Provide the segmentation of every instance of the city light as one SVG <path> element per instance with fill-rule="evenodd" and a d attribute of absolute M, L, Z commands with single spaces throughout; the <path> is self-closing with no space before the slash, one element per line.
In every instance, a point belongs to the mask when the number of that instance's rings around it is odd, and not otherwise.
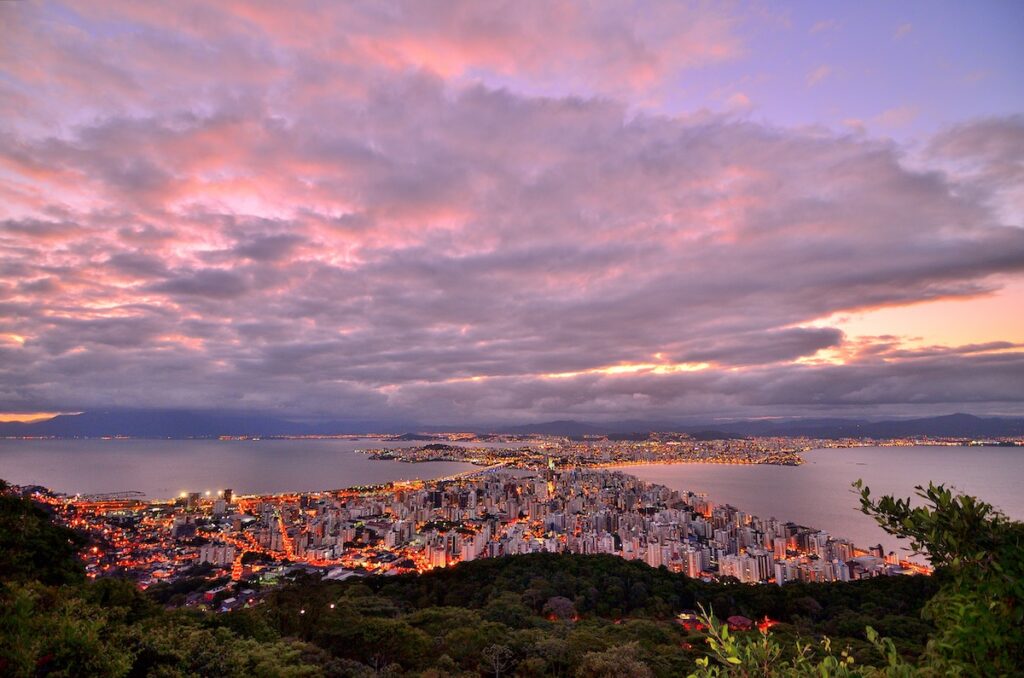
<path fill-rule="evenodd" d="M 927 573 L 927 568 L 809 527 L 763 518 L 712 502 L 704 495 L 678 491 L 616 471 L 616 465 L 681 463 L 796 464 L 805 449 L 857 442 L 774 437 L 724 441 L 697 441 L 660 433 L 640 441 L 577 440 L 539 436 L 517 448 L 489 448 L 425 446 L 366 451 L 376 458 L 473 460 L 473 470 L 429 481 L 410 481 L 311 493 L 231 496 L 231 505 L 191 501 L 197 494 L 181 493 L 188 505 L 143 500 L 128 493 L 67 497 L 37 493 L 68 526 L 88 534 L 95 544 L 83 556 L 89 577 L 118 574 L 132 578 L 143 588 L 188 577 L 196 564 L 211 565 L 236 588 L 222 608 L 253 605 L 262 594 L 246 588 L 252 581 L 266 591 L 287 578 L 294 564 L 317 569 L 328 579 L 389 573 L 420 572 L 477 559 L 537 552 L 605 553 L 709 580 L 729 577 L 746 583 L 849 580 L 888 574 Z"/>

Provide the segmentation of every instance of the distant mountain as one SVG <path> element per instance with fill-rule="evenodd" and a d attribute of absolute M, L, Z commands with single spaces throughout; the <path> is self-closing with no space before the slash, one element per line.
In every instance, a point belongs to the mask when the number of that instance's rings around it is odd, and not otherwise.
<path fill-rule="evenodd" d="M 603 434 L 608 432 L 607 426 L 574 421 L 561 420 L 527 425 L 499 427 L 491 431 L 514 434 L 534 434 L 555 435 L 574 436 Z"/>
<path fill-rule="evenodd" d="M 425 433 L 418 433 L 408 432 L 397 436 L 394 439 L 398 441 L 423 441 L 436 440 L 439 436 L 435 434 Z"/>
<path fill-rule="evenodd" d="M 60 415 L 48 420 L 33 422 L 0 422 L 0 436 L 41 436 L 69 438 L 84 437 L 124 436 L 143 438 L 206 438 L 222 436 L 278 436 L 346 434 L 376 432 L 396 432 L 410 429 L 409 423 L 317 421 L 309 422 L 290 420 L 266 415 L 168 410 L 104 410 L 71 415 Z"/>
<path fill-rule="evenodd" d="M 546 422 L 513 426 L 494 426 L 486 431 L 491 433 L 535 434 L 571 436 L 621 434 L 633 434 L 638 435 L 650 432 L 682 432 L 683 428 L 677 424 L 669 422 L 633 420 L 594 423 L 571 420 L 558 420 Z"/>
<path fill-rule="evenodd" d="M 634 436 L 651 431 L 688 433 L 699 439 L 724 439 L 747 436 L 804 436 L 820 438 L 842 438 L 846 437 L 885 438 L 922 436 L 979 438 L 1024 435 L 1024 418 L 982 417 L 962 413 L 949 415 L 911 419 L 874 421 L 855 419 L 819 419 L 741 420 L 725 423 L 687 425 L 658 422 L 627 421 L 619 422 L 593 423 L 566 420 L 494 429 L 512 433 L 534 433 L 565 436 L 596 435 Z"/>
<path fill-rule="evenodd" d="M 966 414 L 911 419 L 874 421 L 851 419 L 740 420 L 724 423 L 684 425 L 661 421 L 629 420 L 603 423 L 561 420 L 514 426 L 476 427 L 427 427 L 408 422 L 295 420 L 265 415 L 173 410 L 102 410 L 73 415 L 61 415 L 49 420 L 34 422 L 0 422 L 0 436 L 100 437 L 107 436 L 125 436 L 143 438 L 217 437 L 223 435 L 278 436 L 376 433 L 403 433 L 402 440 L 432 440 L 438 437 L 421 432 L 476 431 L 481 434 L 540 434 L 576 437 L 600 435 L 612 435 L 619 439 L 643 440 L 650 431 L 687 433 L 701 440 L 724 439 L 748 436 L 804 436 L 822 438 L 860 437 L 877 438 L 926 436 L 981 438 L 1024 435 L 1024 418 L 982 417 Z"/>
<path fill-rule="evenodd" d="M 687 431 L 691 438 L 701 441 L 719 440 L 742 439 L 748 437 L 742 434 L 730 433 L 718 430 L 695 430 L 691 431 Z"/>
<path fill-rule="evenodd" d="M 970 437 L 979 438 L 1024 435 L 1024 418 L 982 417 L 959 413 L 950 415 L 911 419 L 873 421 L 840 419 L 736 422 L 718 426 L 721 430 L 748 435 L 773 435 L 804 436 L 824 438 L 861 437 L 874 438 L 887 438 L 925 436 L 946 437 Z"/>

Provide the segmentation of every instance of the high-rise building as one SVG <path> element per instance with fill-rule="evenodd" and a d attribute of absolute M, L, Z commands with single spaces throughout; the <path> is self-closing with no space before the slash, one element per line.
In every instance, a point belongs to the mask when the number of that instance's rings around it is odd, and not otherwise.
<path fill-rule="evenodd" d="M 220 566 L 226 566 L 232 564 L 235 558 L 236 550 L 234 546 L 218 544 L 206 544 L 200 548 L 199 559 L 199 563 L 208 563 Z"/>
<path fill-rule="evenodd" d="M 687 575 L 692 578 L 699 577 L 704 568 L 704 561 L 702 552 L 696 548 L 689 547 L 684 551 L 685 561 L 685 570 Z"/>
<path fill-rule="evenodd" d="M 650 541 L 647 546 L 645 560 L 648 565 L 655 568 L 660 567 L 663 563 L 661 545 L 658 541 Z"/>

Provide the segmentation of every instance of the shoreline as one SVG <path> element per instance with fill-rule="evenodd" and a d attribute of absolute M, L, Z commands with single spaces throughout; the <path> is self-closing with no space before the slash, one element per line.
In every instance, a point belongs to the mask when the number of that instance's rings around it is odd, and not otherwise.
<path fill-rule="evenodd" d="M 251 493 L 235 493 L 234 497 L 241 499 L 279 499 L 291 497 L 342 494 L 374 494 L 402 489 L 410 489 L 415 486 L 433 482 L 452 482 L 459 479 L 467 479 L 477 475 L 509 467 L 504 464 L 487 465 L 471 464 L 477 468 L 469 469 L 458 474 L 428 478 L 406 478 L 387 481 L 381 483 L 361 484 L 326 489 L 306 490 L 284 490 L 275 492 Z M 11 483 L 23 487 L 42 488 L 51 494 L 78 503 L 105 503 L 146 504 L 167 504 L 172 505 L 187 498 L 187 494 L 168 497 L 155 497 L 145 496 L 129 499 L 102 499 L 90 500 L 89 497 L 101 497 L 105 495 L 128 494 L 136 492 L 132 490 L 118 492 L 76 493 L 67 493 L 39 483 Z M 221 490 L 216 497 L 201 493 L 200 502 L 211 502 L 220 497 Z M 453 463 L 470 463 L 457 460 L 429 460 L 433 461 L 449 461 Z M 374 461 L 404 461 L 397 459 L 380 459 Z M 421 463 L 416 461 L 408 461 L 404 463 Z"/>
<path fill-rule="evenodd" d="M 377 563 L 380 573 L 403 556 L 414 565 L 401 565 L 419 571 L 437 566 L 432 545 L 423 546 L 409 535 L 389 544 L 379 533 L 363 546 L 348 544 L 356 535 L 344 538 L 345 551 L 339 553 L 336 546 L 304 542 L 294 554 L 292 541 L 318 513 L 302 510 L 314 502 L 343 511 L 359 511 L 345 520 L 361 520 L 363 507 L 379 508 L 382 502 L 413 502 L 416 506 L 435 494 L 449 498 L 449 506 L 460 507 L 465 489 L 497 498 L 497 505 L 466 503 L 470 514 L 459 514 L 457 520 L 490 525 L 511 544 L 512 550 L 490 556 L 533 552 L 551 547 L 552 532 L 574 535 L 573 525 L 554 523 L 548 528 L 544 502 L 531 503 L 527 513 L 518 499 L 520 495 L 543 497 L 546 501 L 583 502 L 589 511 L 601 511 L 605 505 L 595 498 L 603 492 L 624 492 L 643 504 L 617 506 L 623 515 L 651 516 L 664 511 L 663 523 L 684 525 L 670 542 L 676 545 L 667 556 L 663 546 L 652 552 L 651 544 L 662 544 L 661 528 L 646 526 L 639 533 L 640 542 L 616 545 L 596 524 L 585 528 L 606 552 L 657 567 L 670 558 L 677 572 L 685 567 L 690 576 L 736 576 L 746 583 L 783 583 L 794 579 L 824 581 L 856 579 L 880 568 L 891 574 L 923 571 L 920 567 L 893 554 L 874 553 L 842 531 L 821 530 L 814 522 L 781 521 L 742 502 L 721 502 L 691 488 L 681 489 L 659 479 L 645 479 L 620 468 L 563 468 L 553 474 L 547 469 L 535 469 L 518 477 L 515 469 L 500 463 L 434 479 L 392 482 L 339 489 L 234 496 L 227 507 L 223 497 L 193 495 L 169 501 L 75 499 L 51 494 L 50 503 L 64 506 L 71 522 L 104 524 L 104 515 L 126 511 L 139 515 L 156 512 L 154 519 L 138 528 L 158 532 L 160 548 L 177 554 L 175 577 L 192 558 L 179 549 L 205 546 L 193 543 L 181 547 L 182 532 L 190 522 L 181 516 L 220 516 L 220 543 L 235 547 L 222 566 L 232 563 L 232 578 L 244 575 L 244 562 L 239 559 L 247 552 L 271 553 L 274 562 L 302 562 L 315 567 L 352 567 L 365 563 L 366 547 L 395 556 Z M 743 530 L 754 529 L 785 543 L 781 553 L 777 543 L 757 538 L 747 543 L 733 543 L 709 531 L 712 518 Z M 442 566 L 485 556 L 478 552 L 484 546 L 474 537 L 453 552 L 446 548 Z M 152 551 L 151 540 L 135 539 L 116 555 L 118 564 L 140 562 L 134 553 Z M 406 524 L 394 511 L 372 521 L 373 531 L 392 530 Z M 270 531 L 262 536 L 249 530 L 246 516 L 263 517 Z M 753 576 L 738 567 L 760 562 L 762 557 L 770 558 L 772 565 L 756 565 Z M 545 521 L 544 535 L 531 527 L 539 515 Z M 684 559 L 682 554 L 702 553 L 697 566 Z M 679 511 L 690 514 L 697 532 L 691 531 Z M 577 552 L 582 543 L 564 545 L 555 549 Z M 492 486 L 487 477 L 494 471 L 501 483 Z M 97 555 L 93 566 L 102 567 L 104 555 Z M 230 508 L 232 525 L 229 529 L 225 509 Z M 515 484 L 516 492 L 508 495 L 509 482 Z M 873 560 L 853 562 L 869 554 Z M 426 529 L 414 524 L 414 533 Z M 281 540 L 274 542 L 275 528 Z"/>
<path fill-rule="evenodd" d="M 632 466 L 685 465 L 701 465 L 699 464 L 730 466 L 771 466 L 796 468 L 804 464 L 803 460 L 799 463 L 779 463 L 771 462 L 701 459 L 690 460 L 686 459 L 673 460 L 609 462 L 600 464 L 588 464 L 582 468 L 617 469 Z"/>

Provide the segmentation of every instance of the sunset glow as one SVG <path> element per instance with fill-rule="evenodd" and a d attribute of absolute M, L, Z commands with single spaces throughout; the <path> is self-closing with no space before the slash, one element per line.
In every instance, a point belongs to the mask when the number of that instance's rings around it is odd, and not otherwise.
<path fill-rule="evenodd" d="M 32 412 L 20 413 L 0 412 L 0 422 L 29 422 L 40 421 L 50 419 L 61 413 L 55 412 Z"/>
<path fill-rule="evenodd" d="M 786 6 L 685 3 L 418 3 L 140 3 L 0 2 L 0 409 L 0 422 L 103 408 L 198 408 L 352 420 L 452 423 L 582 419 L 849 414 L 1024 413 L 1024 93 L 1021 6 L 1002 2 L 977 13 L 966 3 Z"/>

